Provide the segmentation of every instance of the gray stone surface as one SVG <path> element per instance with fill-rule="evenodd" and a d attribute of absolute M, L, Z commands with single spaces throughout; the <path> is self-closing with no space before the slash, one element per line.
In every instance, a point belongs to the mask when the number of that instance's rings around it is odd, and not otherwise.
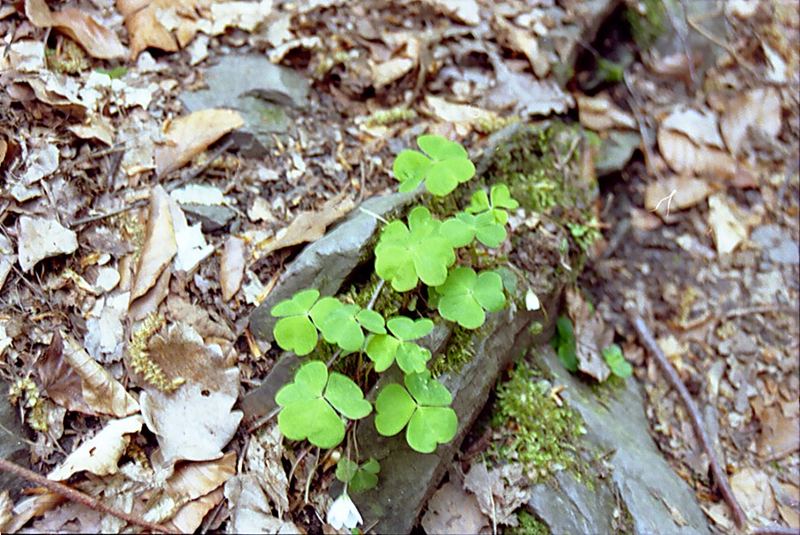
<path fill-rule="evenodd" d="M 285 132 L 290 123 L 286 111 L 290 107 L 302 108 L 307 104 L 310 85 L 306 79 L 291 69 L 273 64 L 263 55 L 225 55 L 219 63 L 205 71 L 205 79 L 209 89 L 182 93 L 180 98 L 185 107 L 191 111 L 210 108 L 229 108 L 239 110 L 245 121 L 244 127 L 233 133 L 232 137 L 239 150 L 248 157 L 263 157 L 272 143 L 271 134 Z"/>
<path fill-rule="evenodd" d="M 763 251 L 764 256 L 774 262 L 797 265 L 800 264 L 800 249 L 797 241 L 793 240 L 779 225 L 765 225 L 755 228 L 749 238 L 760 245 Z"/>
<path fill-rule="evenodd" d="M 29 452 L 27 444 L 22 440 L 27 437 L 25 430 L 20 422 L 17 410 L 9 403 L 6 395 L 1 395 L 0 400 L 0 458 L 6 459 L 28 467 Z M 5 472 L 0 472 L 0 490 L 19 490 L 24 480 Z M 7 393 L 10 385 L 4 381 L 0 381 L 0 392 Z"/>
<path fill-rule="evenodd" d="M 181 204 L 181 207 L 188 216 L 191 223 L 197 222 L 201 222 L 201 227 L 204 232 L 213 232 L 224 228 L 233 220 L 236 215 L 236 211 L 229 207 L 220 205 L 208 205 L 188 203 L 186 204 Z"/>
<path fill-rule="evenodd" d="M 559 394 L 583 417 L 587 433 L 582 439 L 583 444 L 596 451 L 613 452 L 607 460 L 611 472 L 609 478 L 595 482 L 596 487 L 592 492 L 574 479 L 563 475 L 558 478 L 559 485 L 545 484 L 537 486 L 529 506 L 548 526 L 554 534 L 591 533 L 608 533 L 609 516 L 613 510 L 609 496 L 617 495 L 631 517 L 634 533 L 709 534 L 707 521 L 688 485 L 675 474 L 658 449 L 649 434 L 640 388 L 635 379 L 627 379 L 624 388 L 610 388 L 599 395 L 588 384 L 567 371 L 549 346 L 543 346 L 535 351 L 536 364 L 554 377 L 554 383 L 566 385 L 566 389 Z"/>

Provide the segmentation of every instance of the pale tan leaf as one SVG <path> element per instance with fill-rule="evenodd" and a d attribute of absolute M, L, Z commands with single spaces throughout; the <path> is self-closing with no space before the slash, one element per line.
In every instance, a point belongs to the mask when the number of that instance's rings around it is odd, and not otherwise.
<path fill-rule="evenodd" d="M 707 145 L 721 149 L 725 147 L 719 131 L 719 127 L 716 115 L 709 111 L 699 111 L 692 108 L 677 108 L 664 118 L 660 125 L 660 129 L 667 129 L 679 132 L 690 138 L 696 145 Z"/>
<path fill-rule="evenodd" d="M 763 471 L 747 467 L 739 471 L 730 478 L 730 482 L 731 488 L 737 500 L 744 510 L 750 516 L 754 516 L 762 518 L 769 518 L 775 510 L 775 503 L 768 476 Z"/>
<path fill-rule="evenodd" d="M 720 122 L 720 126 L 725 143 L 732 154 L 737 155 L 740 150 L 750 128 L 758 130 L 769 138 L 775 138 L 780 132 L 782 124 L 780 95 L 774 87 L 753 89 L 732 99 L 728 104 Z"/>
<path fill-rule="evenodd" d="M 722 255 L 733 252 L 740 243 L 747 238 L 748 233 L 746 227 L 740 222 L 740 218 L 736 217 L 722 194 L 718 194 L 709 198 L 708 202 L 709 206 L 708 223 L 711 228 L 718 253 Z"/>
<path fill-rule="evenodd" d="M 135 60 L 141 52 L 147 48 L 151 47 L 170 52 L 178 51 L 178 45 L 174 37 L 159 21 L 159 2 L 154 2 L 147 0 L 117 0 L 116 4 L 118 9 L 124 18 L 130 41 L 130 57 Z"/>
<path fill-rule="evenodd" d="M 119 418 L 133 414 L 139 411 L 139 406 L 137 402 L 114 377 L 92 358 L 88 354 L 71 336 L 61 335 L 64 341 L 63 354 L 64 358 L 80 377 L 81 381 L 81 391 L 86 404 L 96 412 L 115 416 Z"/>
<path fill-rule="evenodd" d="M 221 486 L 230 478 L 236 474 L 236 455 L 233 451 L 216 460 L 191 463 L 186 463 L 177 468 L 166 484 L 167 491 L 174 496 L 190 501 L 205 495 Z"/>
<path fill-rule="evenodd" d="M 794 484 L 781 483 L 778 489 L 772 488 L 775 492 L 777 504 L 780 514 L 784 521 L 792 528 L 796 530 L 800 529 L 800 488 Z"/>
<path fill-rule="evenodd" d="M 82 124 L 68 126 L 67 129 L 74 133 L 78 137 L 82 139 L 96 139 L 104 143 L 109 146 L 113 144 L 114 132 L 113 127 L 107 118 L 99 115 L 92 115 Z"/>
<path fill-rule="evenodd" d="M 269 425 L 263 427 L 252 436 L 244 456 L 247 472 L 255 474 L 261 487 L 272 502 L 280 517 L 289 510 L 289 484 L 286 473 L 282 463 L 283 449 L 282 443 L 283 439 L 276 421 L 272 421 Z"/>
<path fill-rule="evenodd" d="M 239 395 L 239 371 L 237 367 L 227 365 L 218 345 L 207 345 L 194 329 L 184 324 L 170 325 L 166 334 L 153 337 L 148 347 L 150 360 L 162 369 L 167 378 L 184 380 L 183 384 L 169 394 L 147 383 L 140 397 L 143 417 L 148 428 L 156 434 L 165 465 L 170 465 L 179 460 L 199 461 L 217 459 L 222 456 L 221 448 L 225 446 L 237 430 L 242 417 L 242 412 L 231 410 Z"/>
<path fill-rule="evenodd" d="M 279 533 L 283 534 L 300 533 L 297 527 L 290 522 L 283 521 L 273 516 L 267 499 L 260 487 L 256 477 L 251 474 L 235 476 L 227 481 L 224 488 L 224 494 L 230 506 L 231 514 L 229 529 L 232 533 Z"/>
<path fill-rule="evenodd" d="M 187 221 L 183 211 L 174 199 L 170 198 L 170 209 L 172 216 L 175 238 L 177 245 L 177 251 L 174 261 L 175 271 L 191 274 L 203 260 L 213 253 L 214 247 L 207 243 L 201 229 L 201 223 L 190 226 Z"/>
<path fill-rule="evenodd" d="M 156 149 L 155 157 L 157 174 L 163 175 L 183 166 L 221 137 L 231 131 L 242 126 L 244 122 L 241 116 L 237 111 L 225 109 L 205 109 L 178 118 L 170 122 L 166 127 L 164 132 L 167 144 Z"/>
<path fill-rule="evenodd" d="M 545 52 L 540 49 L 538 39 L 532 31 L 522 29 L 508 22 L 501 15 L 496 15 L 494 21 L 500 34 L 504 35 L 506 41 L 509 47 L 518 52 L 520 52 L 526 56 L 536 77 L 540 79 L 546 78 L 550 71 L 550 63 Z"/>
<path fill-rule="evenodd" d="M 233 235 L 226 240 L 222 255 L 220 259 L 220 283 L 223 301 L 228 301 L 236 294 L 241 286 L 244 273 L 246 258 L 246 246 L 245 241 Z"/>
<path fill-rule="evenodd" d="M 658 132 L 657 137 L 659 149 L 665 161 L 676 173 L 700 176 L 709 176 L 730 179 L 734 179 L 739 171 L 737 162 L 725 151 L 706 145 L 698 146 L 686 135 L 661 127 Z"/>
<path fill-rule="evenodd" d="M 172 295 L 167 299 L 167 310 L 169 320 L 176 323 L 179 322 L 186 323 L 196 330 L 206 342 L 217 343 L 219 339 L 231 342 L 237 338 L 235 334 L 222 320 L 215 321 L 209 312 L 205 307 L 193 304 L 183 297 Z"/>
<path fill-rule="evenodd" d="M 272 0 L 261 0 L 257 2 L 249 1 L 213 2 L 211 5 L 211 12 L 212 26 L 210 32 L 211 35 L 218 35 L 223 33 L 229 27 L 235 27 L 251 33 L 260 24 L 265 21 L 272 11 Z"/>
<path fill-rule="evenodd" d="M 12 520 L 12 516 L 13 502 L 10 497 L 7 490 L 3 490 L 0 494 L 0 531 L 5 532 L 5 528 L 8 523 Z"/>
<path fill-rule="evenodd" d="M 94 415 L 98 414 L 83 399 L 81 378 L 75 370 L 64 357 L 63 350 L 63 342 L 60 333 L 56 331 L 50 344 L 42 357 L 36 361 L 36 369 L 44 391 L 50 399 L 69 410 Z"/>
<path fill-rule="evenodd" d="M 480 23 L 479 6 L 476 0 L 424 0 L 429 4 L 433 5 L 447 15 L 452 17 L 456 20 L 472 26 L 476 26 Z"/>
<path fill-rule="evenodd" d="M 51 11 L 44 0 L 25 0 L 25 12 L 30 22 L 36 27 L 54 27 L 78 42 L 92 57 L 103 59 L 111 59 L 123 57 L 128 53 L 114 32 L 100 24 L 91 16 L 79 9 L 71 7 L 66 7 L 59 11 Z"/>
<path fill-rule="evenodd" d="M 585 127 L 597 131 L 601 131 L 616 128 L 625 128 L 635 130 L 637 126 L 636 122 L 630 114 L 624 111 L 614 104 L 607 95 L 600 94 L 593 97 L 578 94 L 576 98 L 578 106 L 580 123 Z"/>
<path fill-rule="evenodd" d="M 145 294 L 156 284 L 159 277 L 177 253 L 177 246 L 170 207 L 169 196 L 159 184 L 152 190 L 150 200 L 150 211 L 145 236 L 145 241 L 138 262 L 134 279 L 131 290 L 131 303 Z"/>
<path fill-rule="evenodd" d="M 222 488 L 218 489 L 187 503 L 181 507 L 172 519 L 166 525 L 174 528 L 181 533 L 194 533 L 201 524 L 206 515 L 224 499 L 224 492 Z"/>
<path fill-rule="evenodd" d="M 153 287 L 148 290 L 145 294 L 129 304 L 128 311 L 128 315 L 132 320 L 137 321 L 142 319 L 158 309 L 161 302 L 166 298 L 169 293 L 169 284 L 172 274 L 172 267 L 164 269 Z"/>
<path fill-rule="evenodd" d="M 16 503 L 13 509 L 13 516 L 10 522 L 3 529 L 3 533 L 14 533 L 18 531 L 33 518 L 44 514 L 64 501 L 63 497 L 53 492 L 45 491 L 44 493 L 35 495 L 22 499 Z"/>
<path fill-rule="evenodd" d="M 421 522 L 426 533 L 482 533 L 491 526 L 491 521 L 482 513 L 475 495 L 468 492 L 452 482 L 447 482 L 440 487 L 432 497 L 428 503 L 426 512 L 423 516 Z"/>
<path fill-rule="evenodd" d="M 408 73 L 414 67 L 415 63 L 411 58 L 399 57 L 386 61 L 372 65 L 372 76 L 373 82 L 376 88 L 381 88 L 393 82 Z"/>
<path fill-rule="evenodd" d="M 123 419 L 109 421 L 99 433 L 89 440 L 83 443 L 71 453 L 67 457 L 61 464 L 48 474 L 48 479 L 62 481 L 81 471 L 87 471 L 99 476 L 113 474 L 118 471 L 117 463 L 128 446 L 129 438 L 125 435 L 140 432 L 143 422 L 142 416 L 137 414 Z"/>
<path fill-rule="evenodd" d="M 656 211 L 661 215 L 691 207 L 705 199 L 712 192 L 705 180 L 683 176 L 671 176 L 663 179 L 648 183 L 645 192 L 645 207 L 651 211 Z"/>
<path fill-rule="evenodd" d="M 469 105 L 452 103 L 442 98 L 431 95 L 426 95 L 426 103 L 437 118 L 446 122 L 454 123 L 459 134 L 464 135 L 468 134 L 471 127 L 484 121 L 492 121 L 497 119 L 497 115 L 493 112 Z"/>
<path fill-rule="evenodd" d="M 259 244 L 258 249 L 259 256 L 263 256 L 282 248 L 316 240 L 323 236 L 326 228 L 331 224 L 351 211 L 355 204 L 350 198 L 345 198 L 343 193 L 325 203 L 319 212 L 305 211 L 299 213 L 288 227 L 278 232 L 273 240 Z"/>
<path fill-rule="evenodd" d="M 78 249 L 77 237 L 75 232 L 63 226 L 55 219 L 35 218 L 23 216 L 18 221 L 18 259 L 23 271 L 28 272 L 40 261 L 46 258 L 63 254 L 70 254 Z"/>
<path fill-rule="evenodd" d="M 786 417 L 779 408 L 774 406 L 766 409 L 760 418 L 761 426 L 757 442 L 758 453 L 764 460 L 772 460 L 779 459 L 791 454 L 800 449 L 800 419 L 797 414 Z"/>

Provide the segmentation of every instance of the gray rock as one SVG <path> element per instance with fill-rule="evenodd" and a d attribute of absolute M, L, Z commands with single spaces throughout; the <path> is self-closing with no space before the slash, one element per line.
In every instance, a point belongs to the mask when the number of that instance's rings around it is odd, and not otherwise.
<path fill-rule="evenodd" d="M 236 211 L 226 206 L 220 205 L 208 205 L 188 203 L 180 206 L 188 216 L 191 223 L 200 222 L 203 232 L 213 232 L 225 228 L 236 215 Z"/>
<path fill-rule="evenodd" d="M 4 394 L 0 399 L 0 457 L 24 466 L 28 466 L 29 453 L 28 447 L 22 439 L 26 437 L 27 433 L 20 422 L 17 411 L 11 405 Z M 24 480 L 6 472 L 0 472 L 0 490 L 19 490 Z M 4 381 L 0 381 L 0 391 L 7 393 L 10 385 Z"/>
<path fill-rule="evenodd" d="M 263 55 L 225 55 L 218 64 L 208 69 L 204 74 L 209 89 L 184 93 L 179 97 L 189 111 L 219 107 L 237 109 L 245 119 L 245 126 L 232 134 L 233 141 L 244 155 L 250 157 L 264 157 L 272 143 L 271 134 L 285 132 L 290 124 L 285 109 L 292 107 L 302 108 L 307 104 L 310 85 L 306 79 L 292 70 L 273 64 Z"/>
<path fill-rule="evenodd" d="M 780 226 L 776 225 L 765 225 L 755 228 L 751 234 L 750 239 L 760 245 L 765 256 L 774 262 L 778 263 L 791 264 L 796 265 L 800 264 L 800 247 L 797 241 L 792 240 Z"/>
<path fill-rule="evenodd" d="M 603 139 L 598 156 L 595 162 L 595 170 L 600 177 L 623 169 L 641 143 L 641 138 L 638 132 L 613 130 L 608 133 L 608 137 Z"/>
<path fill-rule="evenodd" d="M 529 505 L 554 533 L 607 533 L 610 513 L 608 495 L 617 495 L 630 515 L 634 532 L 642 534 L 658 533 L 685 534 L 709 533 L 707 521 L 689 486 L 674 473 L 655 445 L 648 432 L 648 424 L 643 408 L 643 400 L 638 383 L 633 379 L 628 379 L 624 388 L 615 388 L 601 402 L 593 389 L 586 383 L 566 370 L 550 347 L 544 346 L 535 352 L 536 364 L 554 377 L 554 382 L 567 386 L 561 395 L 583 418 L 588 433 L 581 439 L 589 448 L 605 452 L 613 452 L 607 462 L 611 467 L 611 479 L 595 481 L 595 490 L 591 491 L 573 479 L 563 475 L 558 478 L 559 488 L 539 485 Z M 565 504 L 565 509 L 553 508 L 559 504 Z M 547 496 L 548 492 L 557 496 Z"/>

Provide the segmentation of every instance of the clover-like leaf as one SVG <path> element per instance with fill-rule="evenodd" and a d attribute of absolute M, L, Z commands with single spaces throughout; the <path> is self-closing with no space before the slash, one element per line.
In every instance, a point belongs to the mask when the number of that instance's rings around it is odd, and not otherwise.
<path fill-rule="evenodd" d="M 456 215 L 457 219 L 461 221 L 469 231 L 473 235 L 483 244 L 488 247 L 497 247 L 507 238 L 507 233 L 503 224 L 499 224 L 490 210 L 477 215 L 466 213 L 460 213 Z"/>
<path fill-rule="evenodd" d="M 477 214 L 488 210 L 491 208 L 490 204 L 489 197 L 485 190 L 480 189 L 474 192 L 471 198 L 470 203 L 466 210 L 468 213 Z"/>
<path fill-rule="evenodd" d="M 375 422 L 377 431 L 384 436 L 393 436 L 406 427 L 406 440 L 411 448 L 422 453 L 432 453 L 438 444 L 452 440 L 457 430 L 457 416 L 449 406 L 453 398 L 446 388 L 431 377 L 428 370 L 422 373 L 408 374 L 405 378 L 405 388 L 397 384 L 389 384 L 382 389 L 376 400 L 376 413 Z"/>
<path fill-rule="evenodd" d="M 569 371 L 573 373 L 578 372 L 577 346 L 572 323 L 567 316 L 561 315 L 556 322 L 556 336 L 553 337 L 551 344 L 556 351 L 559 359 L 564 367 Z"/>
<path fill-rule="evenodd" d="M 491 312 L 501 310 L 505 305 L 502 280 L 498 274 L 492 271 L 482 272 L 479 276 L 469 267 L 458 267 L 453 270 L 444 284 L 435 289 L 440 295 L 438 306 L 439 313 L 446 319 L 456 322 L 464 328 L 473 329 L 480 327 L 485 322 L 485 311 Z"/>
<path fill-rule="evenodd" d="M 386 324 L 391 334 L 378 335 L 371 337 L 366 346 L 366 352 L 368 356 L 374 363 L 376 372 L 384 372 L 396 360 L 400 368 L 407 373 L 420 372 L 424 370 L 427 362 L 431 356 L 430 352 L 411 341 L 425 336 L 433 330 L 433 322 L 426 318 L 415 320 L 402 316 L 398 316 L 389 319 Z"/>
<path fill-rule="evenodd" d="M 400 191 L 410 191 L 414 189 L 424 180 L 428 191 L 436 195 L 446 195 L 453 191 L 459 183 L 465 182 L 474 176 L 475 170 L 474 164 L 469 160 L 467 151 L 459 144 L 437 135 L 423 135 L 418 138 L 417 143 L 425 154 L 409 149 L 401 151 L 398 155 L 393 165 L 393 173 L 396 179 L 401 182 Z"/>
<path fill-rule="evenodd" d="M 359 419 L 368 415 L 373 407 L 364 399 L 363 392 L 352 380 L 341 374 L 333 372 L 329 375 L 326 365 L 320 361 L 311 361 L 300 367 L 295 375 L 294 381 L 283 386 L 276 394 L 275 401 L 281 408 L 278 418 L 279 427 L 284 436 L 292 440 L 308 439 L 312 444 L 322 448 L 330 448 L 339 444 L 344 438 L 345 427 L 340 414 L 351 419 Z"/>
<path fill-rule="evenodd" d="M 371 458 L 360 466 L 356 463 L 347 458 L 341 458 L 337 464 L 335 477 L 344 483 L 348 484 L 348 491 L 361 492 L 375 487 L 378 481 L 377 475 L 380 471 L 380 465 L 377 460 Z"/>
<path fill-rule="evenodd" d="M 383 334 L 387 331 L 384 326 L 384 317 L 379 313 L 369 309 L 361 309 L 356 316 L 356 319 L 363 328 L 373 333 L 379 334 Z"/>
<path fill-rule="evenodd" d="M 402 221 L 393 221 L 384 228 L 375 250 L 376 257 L 375 266 L 376 273 L 382 278 L 391 283 L 393 289 L 401 292 L 413 289 L 421 279 L 428 286 L 436 286 L 441 284 L 447 279 L 447 268 L 455 262 L 453 246 L 448 238 L 441 234 L 442 223 L 431 216 L 427 208 L 418 206 L 409 213 L 407 227 Z"/>
<path fill-rule="evenodd" d="M 299 357 L 310 353 L 316 346 L 318 339 L 317 329 L 311 320 L 310 311 L 319 298 L 319 291 L 315 289 L 309 289 L 296 293 L 292 298 L 280 302 L 271 309 L 271 315 L 280 318 L 275 325 L 273 332 L 276 341 L 282 349 L 295 352 Z"/>
<path fill-rule="evenodd" d="M 497 184 L 492 186 L 490 197 L 492 208 L 505 208 L 511 210 L 518 208 L 519 202 L 512 198 L 508 186 L 504 184 Z"/>
<path fill-rule="evenodd" d="M 327 342 L 336 344 L 347 352 L 359 351 L 363 346 L 365 338 L 362 327 L 373 333 L 385 333 L 383 316 L 371 310 L 362 309 L 355 304 L 345 304 L 332 297 L 323 297 L 313 307 L 308 314 Z"/>
<path fill-rule="evenodd" d="M 612 344 L 611 345 L 603 349 L 602 352 L 604 359 L 614 375 L 624 379 L 631 376 L 633 369 L 631 365 L 624 357 L 622 350 L 618 344 Z"/>
<path fill-rule="evenodd" d="M 503 184 L 497 184 L 492 186 L 490 194 L 483 190 L 479 190 L 473 193 L 470 204 L 466 209 L 466 213 L 476 214 L 490 213 L 498 225 L 505 225 L 508 220 L 508 214 L 506 209 L 515 209 L 520 205 L 517 201 L 511 197 L 510 191 L 507 185 Z"/>

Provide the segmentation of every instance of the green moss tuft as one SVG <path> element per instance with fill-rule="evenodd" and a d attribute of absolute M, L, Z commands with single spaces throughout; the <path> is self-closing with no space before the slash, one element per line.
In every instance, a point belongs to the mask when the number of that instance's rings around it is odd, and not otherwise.
<path fill-rule="evenodd" d="M 509 380 L 498 388 L 492 424 L 501 434 L 502 440 L 493 453 L 502 460 L 522 463 L 532 481 L 544 480 L 559 470 L 569 470 L 577 475 L 581 474 L 583 464 L 577 447 L 578 439 L 585 431 L 581 419 L 577 413 L 565 405 L 559 406 L 551 392 L 551 384 L 523 360 L 516 366 Z"/>
<path fill-rule="evenodd" d="M 473 342 L 474 338 L 480 336 L 480 329 L 476 337 L 476 331 L 467 330 L 457 324 L 453 324 L 452 331 L 445 350 L 436 356 L 434 361 L 430 365 L 431 372 L 434 377 L 437 377 L 443 373 L 460 371 L 462 367 L 474 357 L 474 351 Z"/>
<path fill-rule="evenodd" d="M 666 17 L 667 17 L 666 9 L 662 0 L 641 0 L 636 3 L 636 7 L 628 7 L 625 11 L 625 18 L 629 25 L 634 39 L 640 50 L 648 50 L 667 29 Z"/>
<path fill-rule="evenodd" d="M 519 523 L 518 526 L 509 528 L 503 532 L 507 535 L 550 535 L 550 531 L 548 527 L 534 515 L 523 509 L 519 511 L 517 518 Z"/>

